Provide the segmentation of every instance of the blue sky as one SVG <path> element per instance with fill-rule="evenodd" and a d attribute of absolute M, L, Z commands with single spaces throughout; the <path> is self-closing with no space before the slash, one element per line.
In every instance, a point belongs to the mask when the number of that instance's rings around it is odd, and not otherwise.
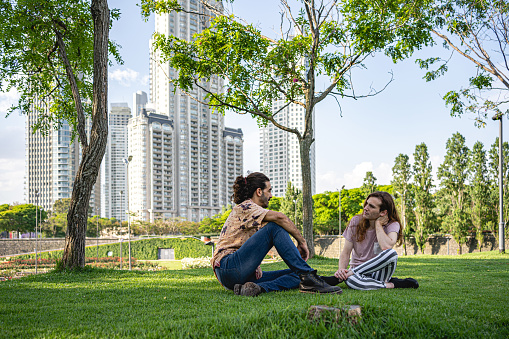
<path fill-rule="evenodd" d="M 415 59 L 439 55 L 449 57 L 440 46 L 419 51 L 407 60 L 395 65 L 386 57 L 380 54 L 366 61 L 367 68 L 354 73 L 354 83 L 359 92 L 372 86 L 378 89 L 383 87 L 393 73 L 394 79 L 384 92 L 374 97 L 356 100 L 340 99 L 342 117 L 337 102 L 330 97 L 316 107 L 316 121 L 315 132 L 317 192 L 332 191 L 344 185 L 348 188 L 360 187 L 366 171 L 372 171 L 380 184 L 390 184 L 392 167 L 397 154 L 404 153 L 411 157 L 417 144 L 427 143 L 434 172 L 444 158 L 446 140 L 459 131 L 466 139 L 467 146 L 471 148 L 476 141 L 481 141 L 487 150 L 498 135 L 498 122 L 488 121 L 487 127 L 480 129 L 474 126 L 473 117 L 465 116 L 458 118 L 451 117 L 441 97 L 451 89 L 459 89 L 475 72 L 474 66 L 458 57 L 453 57 L 450 71 L 444 78 L 428 83 L 422 80 L 423 71 L 415 65 Z M 136 0 L 109 0 L 110 8 L 119 8 L 122 14 L 121 19 L 114 23 L 110 37 L 122 46 L 121 53 L 125 64 L 112 66 L 109 71 L 109 102 L 126 102 L 132 107 L 132 93 L 138 90 L 148 91 L 149 61 L 149 39 L 154 29 L 153 18 L 147 22 L 143 22 Z M 24 151 L 25 145 L 24 116 L 14 115 L 4 118 L 6 109 L 16 97 L 14 93 L 0 94 L 0 114 L 2 118 L 0 127 L 0 203 L 23 202 Z M 275 36 L 279 24 L 278 1 L 243 1 L 234 2 L 233 12 L 262 29 L 265 34 Z M 258 128 L 252 117 L 226 113 L 226 126 L 244 129 L 244 171 L 259 171 L 259 153 Z M 503 132 L 507 134 L 506 119 Z M 325 86 L 323 81 L 317 89 Z"/>

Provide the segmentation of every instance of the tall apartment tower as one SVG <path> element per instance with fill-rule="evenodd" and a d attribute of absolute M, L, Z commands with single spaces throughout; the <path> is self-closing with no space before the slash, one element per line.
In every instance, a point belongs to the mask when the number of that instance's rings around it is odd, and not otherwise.
<path fill-rule="evenodd" d="M 167 219 L 177 216 L 175 202 L 174 180 L 175 165 L 173 161 L 175 156 L 174 151 L 173 124 L 166 115 L 155 114 L 151 109 L 142 109 L 141 114 L 136 116 L 129 120 L 129 151 L 133 158 L 129 164 L 129 211 L 135 214 L 135 218 L 152 222 L 156 219 L 161 218 Z"/>
<path fill-rule="evenodd" d="M 121 221 L 126 221 L 127 217 L 126 213 L 127 209 L 127 169 L 123 159 L 128 159 L 128 123 L 131 116 L 131 111 L 127 103 L 112 103 L 108 120 L 109 129 L 107 146 L 102 165 L 103 188 L 102 186 L 103 206 L 102 216 L 108 218 L 114 218 Z"/>
<path fill-rule="evenodd" d="M 227 181 L 232 177 L 242 174 L 242 166 L 234 165 L 232 175 L 225 175 L 227 157 L 226 153 L 228 149 L 225 145 L 225 139 L 229 134 L 225 132 L 223 115 L 213 114 L 208 106 L 195 101 L 177 88 L 175 92 L 169 81 L 176 76 L 175 70 L 170 67 L 168 63 L 161 63 L 160 52 L 153 49 L 151 40 L 150 89 L 150 99 L 157 114 L 167 116 L 172 123 L 173 128 L 174 150 L 172 160 L 174 164 L 173 180 L 174 208 L 174 216 L 182 217 L 194 221 L 198 221 L 207 216 L 212 216 L 220 212 L 222 207 L 227 203 L 229 187 L 233 185 L 233 181 Z M 183 39 L 191 40 L 194 34 L 199 33 L 209 25 L 208 16 L 200 16 L 191 12 L 196 12 L 212 15 L 212 13 L 197 0 L 184 0 L 179 3 L 191 13 L 184 12 L 155 15 L 155 31 L 161 34 L 173 35 Z M 202 86 L 213 92 L 221 92 L 223 85 L 223 80 L 216 77 L 209 82 L 203 82 Z M 200 100 L 204 100 L 206 95 L 204 90 L 196 88 L 189 93 Z M 222 2 L 212 2 L 221 10 Z M 242 146 L 241 136 L 238 143 Z"/>
<path fill-rule="evenodd" d="M 58 130 L 50 128 L 47 135 L 42 135 L 39 130 L 33 133 L 33 126 L 37 123 L 38 112 L 32 109 L 26 116 L 25 127 L 25 172 L 24 193 L 26 203 L 37 204 L 46 211 L 50 211 L 57 200 L 65 198 L 71 198 L 74 179 L 79 166 L 80 156 L 79 142 L 77 138 L 71 143 L 72 132 L 68 123 L 64 121 Z M 89 209 L 93 215 L 100 206 L 100 178 L 99 175 L 93 188 L 89 204 Z M 87 130 L 91 129 L 90 124 L 87 120 Z M 46 105 L 47 113 L 48 115 L 50 106 Z M 41 101 L 40 106 L 45 105 Z M 39 193 L 37 198 L 35 192 Z"/>
<path fill-rule="evenodd" d="M 146 92 L 140 91 L 138 91 L 133 94 L 133 116 L 136 117 L 140 115 L 142 111 L 146 106 L 148 102 L 148 97 Z"/>
<path fill-rule="evenodd" d="M 230 197 L 233 195 L 233 183 L 238 175 L 242 175 L 243 169 L 243 134 L 241 129 L 235 129 L 226 127 L 223 133 L 224 141 L 223 151 L 225 156 L 224 166 L 221 171 L 223 177 L 222 186 L 223 184 L 222 191 L 227 192 L 222 197 L 221 205 L 225 206 L 231 203 Z"/>
<path fill-rule="evenodd" d="M 295 135 L 282 130 L 269 123 L 268 126 L 260 129 L 260 170 L 270 178 L 273 189 L 272 192 L 275 197 L 284 197 L 286 190 L 288 181 L 290 181 L 294 187 L 302 189 L 302 174 L 300 162 L 300 150 L 298 141 Z M 295 104 L 291 104 L 276 115 L 276 121 L 286 126 L 296 128 L 302 132 L 304 128 L 305 109 L 300 106 Z M 314 142 L 310 151 L 311 171 L 312 185 L 311 190 L 314 195 L 316 191 L 315 158 L 315 148 Z M 272 104 L 274 113 L 287 104 L 282 100 L 277 100 Z"/>

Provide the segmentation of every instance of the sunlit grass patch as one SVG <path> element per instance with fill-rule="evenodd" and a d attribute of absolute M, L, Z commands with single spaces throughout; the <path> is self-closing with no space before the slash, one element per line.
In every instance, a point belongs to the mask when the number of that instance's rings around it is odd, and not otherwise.
<path fill-rule="evenodd" d="M 507 285 L 509 278 L 509 256 L 492 252 L 483 254 L 460 256 L 409 256 L 400 258 L 396 272 L 399 277 L 413 277 L 419 280 L 420 286 L 417 290 L 401 289 L 397 290 L 355 291 L 340 285 L 345 291 L 340 295 L 311 295 L 292 291 L 263 294 L 255 298 L 239 297 L 220 286 L 210 268 L 202 269 L 152 271 L 133 271 L 106 269 L 91 269 L 83 273 L 50 273 L 25 277 L 17 280 L 0 282 L 0 337 L 11 338 L 44 337 L 61 338 L 120 337 L 203 338 L 215 337 L 236 338 L 327 338 L 331 337 L 360 338 L 368 337 L 425 338 L 509 338 L 509 319 Z M 362 306 L 362 318 L 359 324 L 353 325 L 344 319 L 335 324 L 328 321 L 311 321 L 306 317 L 310 305 L 325 305 L 337 307 L 354 304 Z M 337 267 L 337 259 L 310 259 L 311 266 L 318 269 L 320 274 L 331 275 Z M 261 265 L 264 270 L 283 269 L 286 264 L 280 262 Z"/>

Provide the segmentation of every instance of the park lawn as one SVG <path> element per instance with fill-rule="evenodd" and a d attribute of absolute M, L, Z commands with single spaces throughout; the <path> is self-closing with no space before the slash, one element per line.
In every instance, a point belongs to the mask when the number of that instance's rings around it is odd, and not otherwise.
<path fill-rule="evenodd" d="M 411 276 L 419 280 L 420 286 L 417 290 L 404 289 L 369 291 L 354 291 L 345 287 L 342 295 L 321 295 L 303 294 L 296 291 L 263 294 L 255 298 L 236 296 L 219 285 L 210 269 L 151 271 L 128 271 L 93 269 L 83 273 L 48 273 L 0 283 L 0 336 L 7 338 L 102 338 L 129 337 L 170 338 L 331 338 L 335 337 L 356 338 L 509 338 L 509 254 L 502 255 L 494 252 L 456 256 L 412 256 L 399 258 L 397 272 L 398 277 Z M 345 320 L 335 324 L 328 319 L 313 322 L 307 319 L 307 310 L 312 305 L 339 306 L 357 304 L 362 306 L 362 318 L 356 326 Z M 323 274 L 332 274 L 338 261 L 333 259 L 314 258 L 309 263 Z M 264 270 L 285 268 L 283 262 L 263 265 Z"/>
<path fill-rule="evenodd" d="M 166 269 L 174 270 L 178 270 L 182 268 L 182 265 L 180 260 L 138 260 L 138 262 L 148 262 L 158 266 L 163 267 Z"/>

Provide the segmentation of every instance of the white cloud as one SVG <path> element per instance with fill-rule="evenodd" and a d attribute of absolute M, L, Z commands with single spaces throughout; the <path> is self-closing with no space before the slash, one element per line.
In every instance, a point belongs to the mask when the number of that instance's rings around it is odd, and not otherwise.
<path fill-rule="evenodd" d="M 363 162 L 356 165 L 353 170 L 344 174 L 344 183 L 347 188 L 354 188 L 362 186 L 363 180 L 366 175 L 368 171 L 374 172 L 372 162 Z M 373 174 L 378 178 L 375 173 Z"/>
<path fill-rule="evenodd" d="M 5 112 L 14 104 L 16 103 L 19 97 L 18 92 L 14 89 L 12 89 L 8 92 L 1 92 L 0 95 L 0 112 L 4 113 Z"/>
<path fill-rule="evenodd" d="M 443 157 L 439 156 L 430 156 L 430 160 L 432 167 L 432 171 L 433 183 L 436 187 L 439 185 L 439 181 L 437 177 L 438 169 L 438 167 L 442 164 L 443 160 L 444 162 Z"/>
<path fill-rule="evenodd" d="M 321 173 L 318 171 L 316 178 L 317 182 L 316 183 L 316 193 L 322 193 L 326 191 L 335 191 L 339 189 L 343 185 L 345 185 L 343 178 L 338 175 L 333 171 L 329 171 L 325 173 Z"/>
<path fill-rule="evenodd" d="M 22 202 L 24 199 L 23 195 L 24 169 L 24 159 L 7 159 L 3 158 L 5 159 L 0 159 L 0 173 L 3 173 L 0 177 L 0 203 L 8 203 L 10 204 L 16 201 Z"/>
<path fill-rule="evenodd" d="M 146 77 L 141 78 L 138 72 L 128 68 L 123 69 L 115 69 L 113 72 L 109 72 L 109 78 L 117 82 L 122 86 L 127 87 L 137 84 L 143 84 L 147 81 Z"/>
<path fill-rule="evenodd" d="M 150 77 L 148 76 L 150 75 L 146 75 L 142 77 L 141 80 L 141 85 L 146 86 L 148 86 Z"/>
<path fill-rule="evenodd" d="M 252 172 L 260 171 L 259 146 L 259 136 L 258 131 L 249 131 L 243 130 L 244 135 L 243 136 L 244 143 L 243 144 L 244 175 L 248 171 Z"/>
<path fill-rule="evenodd" d="M 343 174 L 342 176 L 338 173 L 334 171 L 329 171 L 322 174 L 319 170 L 317 173 L 317 193 L 328 191 L 335 191 L 345 184 L 345 188 L 356 188 L 362 186 L 366 172 L 371 171 L 377 179 L 377 184 L 389 184 L 392 179 L 392 166 L 386 163 L 380 163 L 375 167 L 372 162 L 363 162 L 356 165 L 355 166 L 352 171 Z"/>

